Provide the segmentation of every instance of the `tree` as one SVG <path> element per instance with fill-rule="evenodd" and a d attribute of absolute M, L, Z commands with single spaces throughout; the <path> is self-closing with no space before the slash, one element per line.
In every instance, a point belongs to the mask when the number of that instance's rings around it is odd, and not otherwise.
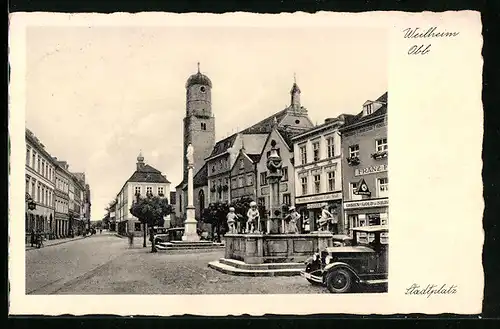
<path fill-rule="evenodd" d="M 225 228 L 226 221 L 226 217 L 229 210 L 229 204 L 222 202 L 214 202 L 216 203 L 211 203 L 208 207 L 203 210 L 202 214 L 202 218 L 203 222 L 211 224 L 212 228 L 212 236 L 214 236 L 214 229 L 218 230 L 217 231 L 217 241 L 220 242 L 221 230 L 221 226 Z"/>
<path fill-rule="evenodd" d="M 172 212 L 172 208 L 168 201 L 168 199 L 153 195 L 150 193 L 143 197 L 139 195 L 136 195 L 136 199 L 133 203 L 130 209 L 130 213 L 134 216 L 138 218 L 143 225 L 144 231 L 144 246 L 145 248 L 146 228 L 150 227 L 150 239 L 152 248 L 150 252 L 157 252 L 154 241 L 154 226 L 164 226 L 164 217 L 168 215 Z"/>

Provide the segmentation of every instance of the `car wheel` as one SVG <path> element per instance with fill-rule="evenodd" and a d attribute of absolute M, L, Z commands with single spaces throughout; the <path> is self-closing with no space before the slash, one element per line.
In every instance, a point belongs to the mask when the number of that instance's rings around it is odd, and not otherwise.
<path fill-rule="evenodd" d="M 348 270 L 340 268 L 341 269 L 335 269 L 328 273 L 326 277 L 326 285 L 328 289 L 331 293 L 345 293 L 350 291 L 353 285 L 353 279 L 351 274 Z"/>

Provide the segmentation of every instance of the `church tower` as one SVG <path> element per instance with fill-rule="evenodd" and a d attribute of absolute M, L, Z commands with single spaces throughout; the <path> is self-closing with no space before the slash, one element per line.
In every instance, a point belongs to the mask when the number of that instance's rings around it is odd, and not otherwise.
<path fill-rule="evenodd" d="M 212 112 L 211 95 L 212 84 L 209 78 L 200 72 L 200 65 L 198 62 L 198 72 L 190 76 L 186 83 L 186 115 L 184 119 L 184 136 L 183 159 L 184 179 L 187 180 L 187 165 L 186 152 L 187 146 L 191 143 L 194 151 L 193 155 L 194 161 L 194 175 L 200 170 L 204 164 L 204 159 L 209 156 L 215 143 L 215 119 Z"/>

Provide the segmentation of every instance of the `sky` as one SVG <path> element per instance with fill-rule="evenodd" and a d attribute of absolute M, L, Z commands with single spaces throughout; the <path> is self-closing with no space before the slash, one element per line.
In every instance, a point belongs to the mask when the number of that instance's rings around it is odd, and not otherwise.
<path fill-rule="evenodd" d="M 29 27 L 27 31 L 26 125 L 41 141 L 51 155 L 68 162 L 72 172 L 85 172 L 92 199 L 92 220 L 101 219 L 105 214 L 104 208 L 113 199 L 136 168 L 136 158 L 141 150 L 146 162 L 166 175 L 173 189 L 182 179 L 182 120 L 185 114 L 185 81 L 196 72 L 198 61 L 201 69 L 212 81 L 212 109 L 215 119 L 217 141 L 281 110 L 289 104 L 294 75 L 301 90 L 301 101 L 313 122 L 319 124 L 329 117 L 335 117 L 342 113 L 357 114 L 366 100 L 374 100 L 388 90 L 388 40 L 384 31 L 370 28 L 307 27 L 303 28 L 249 27 L 100 27 Z"/>

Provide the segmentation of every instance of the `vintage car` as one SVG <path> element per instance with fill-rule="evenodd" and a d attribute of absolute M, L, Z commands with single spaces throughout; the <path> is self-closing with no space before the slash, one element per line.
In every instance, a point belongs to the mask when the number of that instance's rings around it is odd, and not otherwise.
<path fill-rule="evenodd" d="M 330 247 L 316 253 L 306 261 L 306 269 L 300 273 L 304 277 L 312 284 L 323 285 L 332 293 L 344 293 L 352 291 L 359 284 L 369 285 L 387 283 L 388 273 L 388 227 L 384 225 L 378 225 L 374 226 L 358 227 L 351 229 L 352 233 L 352 239 L 348 240 L 350 245 Z"/>
<path fill-rule="evenodd" d="M 163 228 L 159 228 L 155 235 L 154 234 L 155 244 L 156 244 L 164 242 L 179 241 L 181 241 L 184 233 L 184 227 L 179 227 L 175 228 L 171 228 L 167 229 Z M 201 230 L 199 228 L 197 231 L 199 235 L 201 234 Z"/>
<path fill-rule="evenodd" d="M 168 240 L 168 229 L 163 227 L 155 227 L 154 230 L 154 235 L 155 243 L 163 242 L 167 242 Z"/>

